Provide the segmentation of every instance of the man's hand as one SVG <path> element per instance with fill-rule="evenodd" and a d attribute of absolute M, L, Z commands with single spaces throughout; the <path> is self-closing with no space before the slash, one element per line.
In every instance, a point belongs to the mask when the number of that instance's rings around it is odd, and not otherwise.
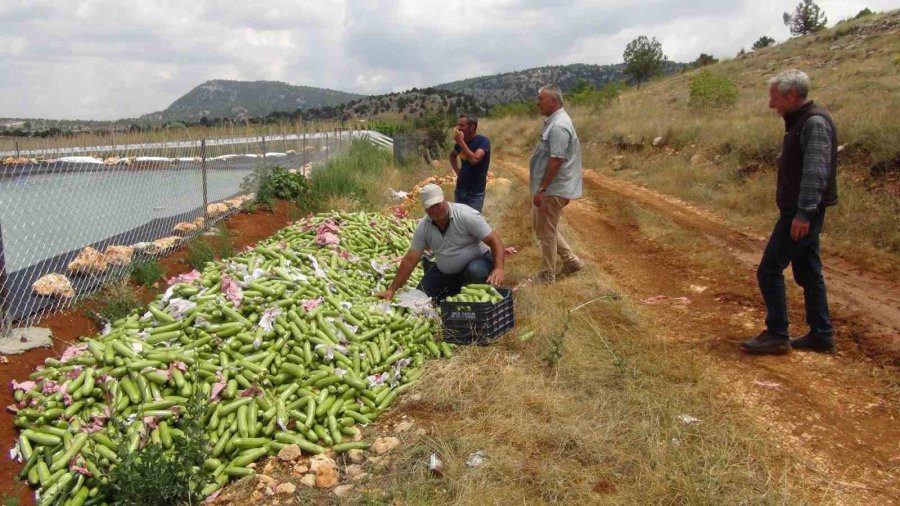
<path fill-rule="evenodd" d="M 376 294 L 376 297 L 386 300 L 392 300 L 395 292 L 392 290 L 388 289 L 388 290 L 383 291 Z"/>
<path fill-rule="evenodd" d="M 462 147 L 465 143 L 465 138 L 464 134 L 461 130 L 457 129 L 454 129 L 454 141 Z"/>
<path fill-rule="evenodd" d="M 487 279 L 488 283 L 494 286 L 499 286 L 503 283 L 504 279 L 504 273 L 502 268 L 494 268 Z"/>
<path fill-rule="evenodd" d="M 808 234 L 810 225 L 808 221 L 806 221 L 796 218 L 794 218 L 791 225 L 791 239 L 797 242 L 801 240 Z"/>
<path fill-rule="evenodd" d="M 542 207 L 545 199 L 545 194 L 541 192 L 536 192 L 533 196 L 533 205 L 538 208 Z"/>

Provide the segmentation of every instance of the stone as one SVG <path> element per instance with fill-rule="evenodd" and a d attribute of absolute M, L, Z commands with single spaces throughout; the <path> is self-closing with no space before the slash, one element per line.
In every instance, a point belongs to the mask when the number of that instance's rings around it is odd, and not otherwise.
<path fill-rule="evenodd" d="M 299 458 L 302 454 L 301 450 L 297 444 L 289 444 L 281 449 L 278 454 L 278 458 L 282 461 L 294 461 Z"/>
<path fill-rule="evenodd" d="M 262 473 L 266 475 L 270 475 L 274 470 L 275 466 L 275 461 L 273 460 L 269 460 L 264 467 L 262 471 Z"/>
<path fill-rule="evenodd" d="M 110 245 L 105 249 L 103 254 L 107 262 L 112 265 L 127 265 L 131 263 L 134 250 L 131 246 L 117 245 Z"/>
<path fill-rule="evenodd" d="M 351 441 L 358 442 L 363 440 L 363 436 L 362 431 L 357 430 L 357 431 L 353 436 Z"/>
<path fill-rule="evenodd" d="M 359 465 L 349 465 L 345 471 L 347 476 L 351 478 L 355 476 L 364 472 L 364 468 Z"/>
<path fill-rule="evenodd" d="M 260 491 L 256 490 L 255 491 L 251 493 L 250 498 L 251 502 L 256 503 L 262 501 L 264 497 L 262 493 Z"/>
<path fill-rule="evenodd" d="M 32 284 L 32 288 L 35 293 L 42 296 L 51 296 L 63 298 L 70 298 L 75 295 L 74 290 L 69 280 L 63 275 L 56 273 L 51 273 L 42 277 Z"/>
<path fill-rule="evenodd" d="M 350 493 L 353 487 L 352 485 L 347 484 L 336 487 L 333 492 L 337 497 L 344 497 Z"/>
<path fill-rule="evenodd" d="M 273 487 L 279 482 L 275 479 L 270 476 L 263 474 L 256 474 L 257 482 L 256 489 L 262 489 L 268 487 Z"/>
<path fill-rule="evenodd" d="M 198 228 L 195 224 L 187 222 L 181 222 L 176 224 L 173 228 L 173 233 L 184 236 L 195 232 Z"/>
<path fill-rule="evenodd" d="M 399 446 L 400 442 L 399 438 L 393 437 L 385 437 L 376 439 L 372 445 L 372 450 L 378 455 L 383 455 L 393 450 Z"/>
<path fill-rule="evenodd" d="M 337 485 L 339 481 L 338 474 L 336 468 L 330 467 L 320 467 L 315 475 L 315 485 L 319 488 L 331 488 Z"/>
<path fill-rule="evenodd" d="M 301 476 L 309 472 L 309 468 L 307 465 L 303 464 L 296 464 L 292 470 L 292 474 L 296 476 Z"/>
<path fill-rule="evenodd" d="M 351 481 L 361 481 L 365 480 L 369 478 L 369 473 L 368 473 L 363 472 L 356 475 L 351 478 Z"/>
<path fill-rule="evenodd" d="M 625 161 L 625 155 L 615 155 L 608 160 L 608 165 L 612 170 L 617 171 L 623 170 L 626 166 Z"/>
<path fill-rule="evenodd" d="M 316 474 L 308 474 L 303 476 L 300 481 L 302 485 L 310 488 L 315 487 L 316 483 Z"/>
<path fill-rule="evenodd" d="M 700 153 L 696 153 L 691 157 L 690 162 L 693 165 L 697 165 L 703 162 L 703 157 Z"/>
<path fill-rule="evenodd" d="M 355 463 L 360 463 L 365 460 L 365 456 L 363 450 L 359 449 L 352 449 L 347 452 L 347 455 L 350 460 Z"/>
<path fill-rule="evenodd" d="M 658 147 L 662 146 L 665 142 L 665 138 L 661 136 L 657 136 L 652 142 L 652 146 L 654 147 Z"/>
<path fill-rule="evenodd" d="M 294 494 L 296 490 L 296 485 L 289 482 L 279 484 L 275 489 L 276 494 Z"/>
<path fill-rule="evenodd" d="M 320 468 L 327 467 L 333 468 L 336 467 L 335 461 L 331 458 L 324 455 L 315 455 L 310 459 L 309 463 L 310 471 L 316 474 Z"/>
<path fill-rule="evenodd" d="M 104 272 L 108 269 L 108 263 L 104 255 L 92 247 L 85 247 L 77 256 L 73 261 L 68 264 L 67 270 L 73 274 L 98 275 Z"/>
<path fill-rule="evenodd" d="M 412 428 L 414 425 L 412 421 L 408 420 L 401 420 L 403 421 L 399 422 L 395 428 L 396 433 L 397 432 L 405 432 Z"/>

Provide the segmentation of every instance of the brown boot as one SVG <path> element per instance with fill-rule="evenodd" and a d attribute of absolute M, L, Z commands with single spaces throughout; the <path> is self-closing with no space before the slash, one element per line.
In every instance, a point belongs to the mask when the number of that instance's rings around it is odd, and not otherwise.
<path fill-rule="evenodd" d="M 573 275 L 578 272 L 582 270 L 586 266 L 585 262 L 579 259 L 576 259 L 563 265 L 559 275 L 564 277 Z"/>

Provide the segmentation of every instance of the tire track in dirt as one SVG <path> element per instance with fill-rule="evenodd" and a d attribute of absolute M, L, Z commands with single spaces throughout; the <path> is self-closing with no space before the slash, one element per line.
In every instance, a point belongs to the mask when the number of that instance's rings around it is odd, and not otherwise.
<path fill-rule="evenodd" d="M 797 471 L 789 478 L 798 486 L 816 491 L 822 502 L 845 504 L 900 503 L 900 491 L 896 486 L 900 457 L 900 430 L 896 394 L 886 382 L 873 377 L 874 371 L 895 374 L 874 364 L 860 352 L 841 352 L 833 356 L 793 352 L 787 356 L 753 357 L 740 352 L 738 343 L 760 331 L 764 314 L 755 286 L 755 265 L 765 240 L 730 230 L 715 216 L 586 170 L 584 197 L 568 207 L 564 220 L 578 235 L 582 245 L 580 252 L 592 264 L 613 276 L 635 301 L 662 294 L 670 297 L 689 296 L 691 305 L 646 305 L 646 309 L 660 324 L 662 338 L 678 343 L 704 363 L 726 389 L 721 394 L 742 406 L 742 411 L 770 433 L 774 443 L 792 456 Z M 690 257 L 644 235 L 630 213 L 632 203 L 667 217 L 679 227 L 706 239 L 711 249 L 724 249 L 738 259 L 730 273 L 715 273 L 691 263 Z M 848 327 L 859 333 L 856 317 L 867 316 L 866 306 L 853 315 L 845 317 L 843 308 L 837 311 L 841 345 L 847 338 Z M 525 182 L 529 171 L 520 160 L 507 155 L 494 162 Z M 891 301 L 873 297 L 872 307 L 888 306 L 873 317 L 895 326 L 898 320 L 890 320 Z M 846 274 L 827 273 L 830 291 L 835 289 L 834 275 L 861 275 L 855 270 L 839 271 Z M 698 294 L 690 288 L 699 281 L 712 287 Z M 855 286 L 866 286 L 864 278 Z"/>

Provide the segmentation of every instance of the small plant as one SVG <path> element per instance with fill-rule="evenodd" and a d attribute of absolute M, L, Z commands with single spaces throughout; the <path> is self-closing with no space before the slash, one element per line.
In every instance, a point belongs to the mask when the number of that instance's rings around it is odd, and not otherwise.
<path fill-rule="evenodd" d="M 143 286 L 151 286 L 162 278 L 165 273 L 165 269 L 154 256 L 139 261 L 135 261 L 132 265 L 131 277 L 134 281 Z"/>
<path fill-rule="evenodd" d="M 213 261 L 215 257 L 215 253 L 211 244 L 207 240 L 201 239 L 193 241 L 188 245 L 186 255 L 186 261 L 193 269 L 202 270 L 206 263 Z"/>
<path fill-rule="evenodd" d="M 719 108 L 724 108 L 732 106 L 736 103 L 738 92 L 736 85 L 730 80 L 722 76 L 706 70 L 703 70 L 691 78 L 690 83 L 690 106 L 700 109 Z"/>
<path fill-rule="evenodd" d="M 109 283 L 96 294 L 85 302 L 86 313 L 100 324 L 114 321 L 126 317 L 134 310 L 141 307 L 142 303 L 134 289 L 125 281 Z"/>
<path fill-rule="evenodd" d="M 253 191 L 256 195 L 254 204 L 267 207 L 271 209 L 275 199 L 288 200 L 302 205 L 309 191 L 308 181 L 304 175 L 298 172 L 292 172 L 282 166 L 276 166 L 270 169 L 263 167 L 258 168 L 252 173 L 245 177 L 241 185 L 242 191 Z"/>
<path fill-rule="evenodd" d="M 763 35 L 752 45 L 752 50 L 757 50 L 765 48 L 771 46 L 776 42 L 773 38 Z"/>
<path fill-rule="evenodd" d="M 122 423 L 119 428 L 118 449 L 119 464 L 112 468 L 104 496 L 115 497 L 115 504 L 130 505 L 165 506 L 183 504 L 200 504 L 204 498 L 202 491 L 212 480 L 212 474 L 203 465 L 208 452 L 204 426 L 201 421 L 206 408 L 201 388 L 195 388 L 180 419 L 179 428 L 183 434 L 175 433 L 172 438 L 172 448 L 167 448 L 159 443 L 149 443 L 139 449 L 131 450 L 127 435 L 127 427 Z"/>
<path fill-rule="evenodd" d="M 217 235 L 219 258 L 227 258 L 235 255 L 235 249 L 228 230 L 223 221 L 218 227 L 216 237 Z"/>

